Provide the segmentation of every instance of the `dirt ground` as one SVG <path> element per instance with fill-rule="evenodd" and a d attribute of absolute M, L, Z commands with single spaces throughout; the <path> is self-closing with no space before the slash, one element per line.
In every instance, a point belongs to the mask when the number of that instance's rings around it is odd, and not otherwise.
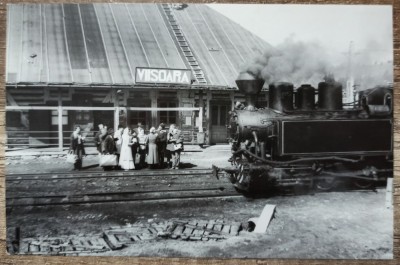
<path fill-rule="evenodd" d="M 61 154 L 56 153 L 46 154 L 46 152 L 26 152 L 25 155 L 23 151 L 12 151 L 10 156 L 6 156 L 6 174 L 19 174 L 34 173 L 32 174 L 51 172 L 65 172 L 72 171 L 73 167 L 72 164 L 65 163 L 66 151 Z M 188 149 L 181 154 L 181 163 L 183 168 L 211 168 L 212 164 L 222 167 L 225 167 L 231 165 L 227 161 L 230 155 L 230 147 L 227 145 L 218 145 L 216 146 L 211 146 L 203 149 L 197 146 L 189 146 L 184 148 Z M 88 155 L 83 158 L 83 172 L 88 171 L 97 171 L 102 169 L 98 165 L 98 158 L 94 148 L 87 148 Z M 138 163 L 138 157 L 136 159 Z"/>
<path fill-rule="evenodd" d="M 220 219 L 230 222 L 246 223 L 249 218 L 258 217 L 266 204 L 276 204 L 276 211 L 265 235 L 242 231 L 238 236 L 217 242 L 187 241 L 160 238 L 152 241 L 142 241 L 119 250 L 93 255 L 186 257 L 264 258 L 348 259 L 391 259 L 393 250 L 393 210 L 385 208 L 385 197 L 386 191 L 383 186 L 375 191 L 341 191 L 300 195 L 276 195 L 272 197 L 254 199 L 243 197 L 213 198 L 158 201 L 92 204 L 36 207 L 16 207 L 7 209 L 7 226 L 11 234 L 14 227 L 21 227 L 22 237 L 49 236 L 97 233 L 112 226 L 130 224 L 138 221 L 147 222 L 159 222 L 173 219 L 190 220 L 211 220 Z M 46 158 L 42 157 L 7 159 L 7 173 L 20 173 L 59 172 L 70 170 L 70 166 L 64 162 L 64 157 L 52 156 Z M 226 161 L 229 150 L 224 147 L 213 147 L 200 152 L 188 152 L 181 157 L 188 168 L 209 168 L 213 162 L 221 166 L 229 164 Z M 97 157 L 90 156 L 85 159 L 84 165 L 87 171 L 100 169 L 95 167 Z"/>

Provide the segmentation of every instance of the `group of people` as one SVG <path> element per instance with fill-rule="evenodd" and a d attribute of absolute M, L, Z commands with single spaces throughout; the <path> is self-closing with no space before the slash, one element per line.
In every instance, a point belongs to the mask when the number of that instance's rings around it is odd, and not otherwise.
<path fill-rule="evenodd" d="M 147 135 L 142 124 L 139 122 L 137 128 L 133 129 L 119 125 L 117 131 L 114 132 L 113 128 L 108 128 L 102 124 L 99 124 L 99 131 L 95 136 L 95 141 L 99 154 L 116 154 L 118 162 L 118 167 L 125 170 L 138 169 L 149 167 L 150 168 L 165 168 L 165 157 L 167 160 L 167 167 L 175 169 L 178 169 L 180 164 L 180 155 L 183 148 L 183 138 L 181 132 L 175 124 L 171 124 L 167 132 L 165 124 L 161 123 L 158 128 L 152 127 Z M 139 156 L 139 162 L 136 163 L 137 156 Z"/>
<path fill-rule="evenodd" d="M 126 170 L 146 168 L 163 168 L 166 166 L 173 169 L 178 169 L 180 165 L 180 155 L 183 149 L 183 137 L 181 132 L 175 124 L 171 124 L 167 131 L 165 124 L 161 123 L 158 128 L 152 127 L 147 135 L 142 124 L 139 122 L 137 128 L 133 129 L 119 125 L 117 131 L 112 128 L 108 128 L 102 124 L 98 125 L 99 130 L 95 135 L 94 139 L 99 155 L 116 155 L 117 159 L 117 166 L 109 167 L 104 167 L 104 169 L 111 169 L 120 168 Z M 77 159 L 74 165 L 74 170 L 80 170 L 82 167 L 82 158 L 85 154 L 85 150 L 84 146 L 85 138 L 81 133 L 81 126 L 76 126 L 74 131 L 71 136 L 70 152 L 74 153 Z M 136 164 L 137 156 L 139 156 L 139 162 Z M 167 160 L 167 165 L 165 165 L 165 157 Z"/>

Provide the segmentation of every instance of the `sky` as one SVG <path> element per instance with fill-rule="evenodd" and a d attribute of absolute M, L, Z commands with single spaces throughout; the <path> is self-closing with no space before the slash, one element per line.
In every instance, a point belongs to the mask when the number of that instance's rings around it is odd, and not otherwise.
<path fill-rule="evenodd" d="M 216 10 L 265 40 L 272 45 L 275 46 L 280 44 L 289 38 L 296 41 L 312 42 L 316 42 L 320 44 L 334 56 L 345 53 L 349 51 L 350 42 L 352 42 L 353 51 L 367 50 L 375 54 L 384 61 L 389 60 L 393 60 L 392 6 L 364 5 L 279 5 L 245 4 L 240 5 L 230 4 L 209 4 L 210 7 Z"/>

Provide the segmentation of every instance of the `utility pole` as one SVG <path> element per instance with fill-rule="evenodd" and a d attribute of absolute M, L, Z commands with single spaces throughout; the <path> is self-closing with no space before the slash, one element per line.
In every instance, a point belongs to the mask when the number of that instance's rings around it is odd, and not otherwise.
<path fill-rule="evenodd" d="M 350 41 L 349 46 L 348 55 L 347 53 L 348 58 L 348 62 L 347 79 L 346 85 L 344 98 L 343 100 L 344 102 L 342 103 L 350 103 L 354 101 L 355 101 L 354 79 L 353 72 L 353 48 L 354 44 L 353 41 Z"/>
<path fill-rule="evenodd" d="M 347 78 L 346 87 L 344 91 L 343 103 L 350 103 L 356 101 L 356 94 L 354 81 L 353 66 L 353 62 L 354 50 L 353 52 L 354 46 L 354 42 L 350 41 L 349 45 L 349 49 L 347 53 Z"/>

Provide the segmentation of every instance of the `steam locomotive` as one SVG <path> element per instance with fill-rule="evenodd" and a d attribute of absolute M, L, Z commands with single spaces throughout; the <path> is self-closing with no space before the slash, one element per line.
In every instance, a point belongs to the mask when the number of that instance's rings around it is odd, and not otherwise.
<path fill-rule="evenodd" d="M 257 108 L 257 98 L 264 84 L 264 80 L 258 79 L 245 72 L 236 81 L 239 91 L 245 95 L 246 104 L 237 104 L 229 116 L 228 135 L 232 148 L 231 167 L 219 168 L 213 165 L 214 173 L 216 177 L 221 171 L 227 173 L 231 181 L 238 190 L 249 193 L 265 192 L 275 187 L 298 186 L 307 186 L 326 191 L 332 189 L 340 182 L 350 183 L 359 188 L 368 188 L 392 175 L 393 171 L 393 159 L 392 108 L 393 88 L 389 86 L 380 86 L 359 92 L 359 99 L 351 104 L 344 104 L 342 97 L 342 85 L 332 80 L 321 82 L 316 89 L 310 85 L 302 85 L 294 92 L 294 84 L 283 82 L 271 83 L 268 88 L 268 108 Z"/>

